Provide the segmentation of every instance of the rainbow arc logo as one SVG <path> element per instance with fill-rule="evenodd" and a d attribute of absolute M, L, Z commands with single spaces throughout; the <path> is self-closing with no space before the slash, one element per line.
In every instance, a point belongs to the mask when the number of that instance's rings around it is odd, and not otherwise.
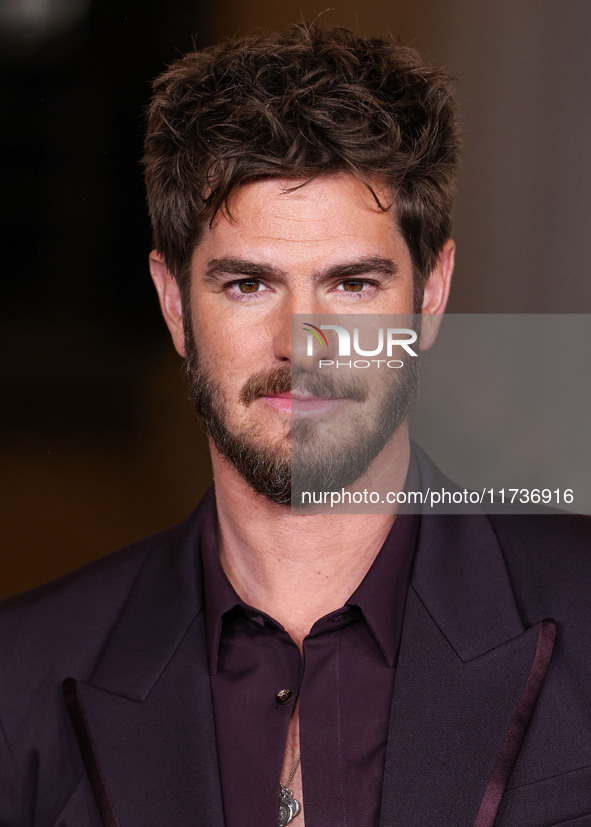
<path fill-rule="evenodd" d="M 317 338 L 321 345 L 328 347 L 328 341 L 326 336 L 320 328 L 310 323 L 303 323 L 303 327 L 306 332 L 313 335 Z"/>

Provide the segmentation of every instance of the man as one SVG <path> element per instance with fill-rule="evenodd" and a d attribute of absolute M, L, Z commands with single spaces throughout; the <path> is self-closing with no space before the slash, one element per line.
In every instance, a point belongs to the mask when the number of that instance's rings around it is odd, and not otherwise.
<path fill-rule="evenodd" d="M 0 625 L 2 645 L 0 820 L 1 825 L 260 827 L 264 825 L 512 825 L 591 824 L 591 707 L 588 653 L 582 642 L 589 625 L 588 521 L 564 516 L 516 517 L 294 513 L 289 509 L 292 437 L 304 427 L 311 461 L 320 471 L 347 464 L 343 457 L 355 441 L 366 447 L 354 485 L 386 470 L 393 488 L 443 483 L 426 456 L 410 450 L 406 420 L 415 380 L 384 384 L 373 394 L 333 377 L 320 381 L 291 343 L 292 314 L 421 314 L 424 321 L 444 312 L 455 256 L 450 221 L 458 147 L 455 108 L 445 73 L 425 67 L 416 53 L 342 31 L 298 26 L 276 35 L 240 40 L 182 58 L 157 80 L 149 117 L 144 163 L 155 244 L 149 266 L 175 347 L 185 357 L 192 396 L 209 434 L 216 485 L 189 520 L 3 607 Z M 330 443 L 324 424 L 329 413 L 354 424 L 345 445 Z M 384 428 L 382 401 L 394 387 L 398 411 Z M 436 325 L 423 324 L 421 347 L 431 346 Z"/>

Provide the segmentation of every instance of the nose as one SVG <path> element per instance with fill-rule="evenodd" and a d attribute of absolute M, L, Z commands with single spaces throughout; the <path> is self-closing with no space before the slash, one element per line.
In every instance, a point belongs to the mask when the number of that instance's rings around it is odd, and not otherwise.
<path fill-rule="evenodd" d="M 276 310 L 273 322 L 273 350 L 275 358 L 280 361 L 293 363 L 293 367 L 310 367 L 313 361 L 308 352 L 308 334 L 303 326 L 306 322 L 319 325 L 321 316 L 323 312 L 320 302 L 309 295 L 303 297 L 291 294 Z"/>

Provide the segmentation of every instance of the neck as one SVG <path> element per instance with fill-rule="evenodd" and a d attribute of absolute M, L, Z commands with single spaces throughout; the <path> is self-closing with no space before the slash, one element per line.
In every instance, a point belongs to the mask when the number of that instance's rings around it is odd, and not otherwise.
<path fill-rule="evenodd" d="M 343 605 L 361 582 L 374 561 L 395 519 L 395 514 L 350 514 L 336 513 L 310 514 L 292 513 L 289 507 L 275 504 L 257 494 L 212 447 L 212 453 L 219 524 L 220 555 L 223 568 L 234 589 L 244 601 L 271 616 L 285 628 L 299 646 L 316 620 Z M 403 487 L 409 462 L 408 436 L 405 432 L 396 436 L 373 464 L 371 475 L 356 481 L 351 490 L 378 490 L 377 481 L 387 469 L 388 490 L 398 490 Z"/>

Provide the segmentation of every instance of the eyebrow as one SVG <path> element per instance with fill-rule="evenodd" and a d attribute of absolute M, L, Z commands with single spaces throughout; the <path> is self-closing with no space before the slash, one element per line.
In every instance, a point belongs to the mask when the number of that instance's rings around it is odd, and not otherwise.
<path fill-rule="evenodd" d="M 205 281 L 212 283 L 216 283 L 224 279 L 228 276 L 252 276 L 250 277 L 278 276 L 286 278 L 288 274 L 284 270 L 268 265 L 247 260 L 226 257 L 219 259 L 212 259 L 208 264 L 204 274 Z"/>
<path fill-rule="evenodd" d="M 286 271 L 280 268 L 263 263 L 255 262 L 248 260 L 226 257 L 218 259 L 212 259 L 208 264 L 204 274 L 204 280 L 215 285 L 229 276 L 244 277 L 278 277 L 285 280 L 290 276 Z M 316 283 L 337 278 L 353 278 L 373 273 L 380 274 L 389 279 L 394 277 L 398 272 L 398 265 L 390 259 L 377 256 L 369 256 L 353 261 L 334 264 L 325 269 L 315 271 L 312 275 L 312 279 Z"/>
<path fill-rule="evenodd" d="M 379 274 L 390 278 L 394 276 L 398 273 L 398 265 L 390 259 L 375 256 L 363 258 L 352 262 L 334 265 L 323 271 L 314 274 L 313 277 L 316 280 L 330 279 L 338 277 L 343 278 L 352 278 L 373 273 Z"/>

